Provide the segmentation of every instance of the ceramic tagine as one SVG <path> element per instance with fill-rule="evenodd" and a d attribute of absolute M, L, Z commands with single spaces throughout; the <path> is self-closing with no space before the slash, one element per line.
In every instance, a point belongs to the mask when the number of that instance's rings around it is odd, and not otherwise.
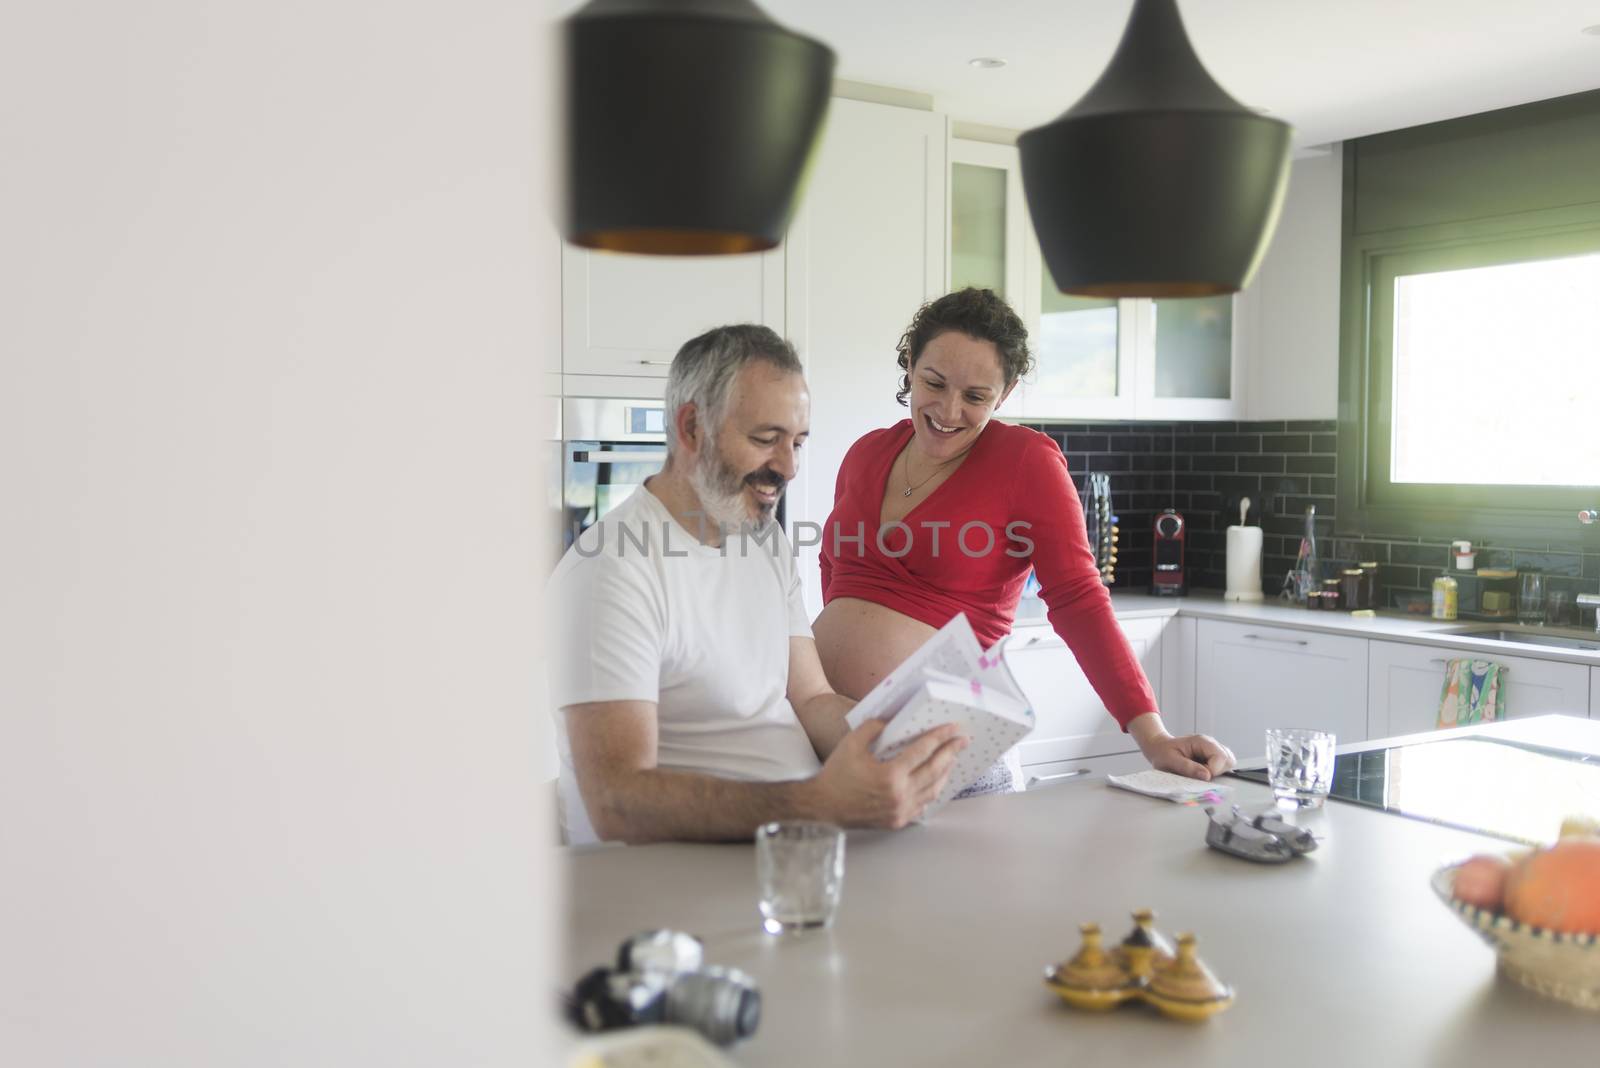
<path fill-rule="evenodd" d="M 1081 924 L 1082 946 L 1072 958 L 1047 970 L 1045 981 L 1069 1006 L 1092 1011 L 1104 1011 L 1130 1000 L 1142 1000 L 1171 1017 L 1191 1021 L 1201 1021 L 1230 1007 L 1234 996 L 1232 989 L 1220 981 L 1196 956 L 1196 939 L 1191 933 L 1180 936 L 1176 948 L 1153 926 L 1154 914 L 1146 908 L 1133 913 L 1135 927 L 1110 953 L 1103 948 L 1100 926 L 1094 923 Z"/>

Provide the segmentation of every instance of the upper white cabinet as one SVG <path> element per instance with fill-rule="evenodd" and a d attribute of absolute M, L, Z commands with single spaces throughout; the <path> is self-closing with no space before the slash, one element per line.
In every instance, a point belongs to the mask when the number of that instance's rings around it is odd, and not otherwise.
<path fill-rule="evenodd" d="M 1475 653 L 1373 639 L 1369 644 L 1368 733 L 1370 737 L 1385 737 L 1431 730 L 1436 727 L 1446 664 L 1451 657 L 1471 657 Z M 1511 718 L 1556 713 L 1593 716 L 1590 669 L 1580 665 L 1521 657 L 1494 657 L 1504 670 L 1503 689 L 1506 710 Z"/>
<path fill-rule="evenodd" d="M 600 376 L 664 380 L 673 356 L 685 341 L 710 328 L 730 323 L 757 322 L 783 333 L 785 325 L 785 257 L 782 249 L 757 254 L 693 257 L 663 257 L 592 251 L 565 244 L 562 250 L 562 370 L 566 395 L 617 391 Z M 642 385 L 660 397 L 661 381 Z"/>
<path fill-rule="evenodd" d="M 1270 727 L 1302 727 L 1334 732 L 1340 744 L 1367 738 L 1367 643 L 1365 639 L 1284 628 L 1199 620 L 1196 655 L 1196 729 L 1217 738 L 1244 761 L 1264 754 L 1264 731 Z"/>
<path fill-rule="evenodd" d="M 1334 419 L 1338 413 L 1338 369 L 1340 282 L 1343 197 L 1343 161 L 1340 145 L 1296 160 L 1292 166 L 1288 192 L 1278 224 L 1257 276 L 1235 301 L 1246 401 L 1243 419 Z"/>
<path fill-rule="evenodd" d="M 1064 641 L 1047 626 L 1021 628 L 1009 641 L 1005 660 L 1032 705 L 1036 719 L 1034 731 L 1018 746 L 1023 766 L 1095 756 L 1137 751 L 1137 745 L 1108 712 Z M 1168 618 L 1138 618 L 1119 621 L 1160 701 L 1163 681 L 1163 634 Z"/>
<path fill-rule="evenodd" d="M 1038 364 L 1001 411 L 1012 419 L 1221 419 L 1241 416 L 1244 379 L 1233 297 L 1159 301 L 1091 299 L 1060 294 L 1050 279 L 1026 210 L 1016 149 L 1010 146 L 952 138 L 950 152 L 950 287 L 989 286 L 1006 297 L 1024 320 L 1034 344 Z"/>
<path fill-rule="evenodd" d="M 787 492 L 788 510 L 808 608 L 813 617 L 822 609 L 817 539 L 832 507 L 838 471 L 846 451 L 861 435 L 904 419 L 908 411 L 894 400 L 901 374 L 896 362 L 896 344 L 920 305 L 945 291 L 946 273 L 946 118 L 933 112 L 835 97 L 786 242 L 787 333 L 805 363 L 811 396 L 811 436 L 801 457 L 799 473 Z"/>

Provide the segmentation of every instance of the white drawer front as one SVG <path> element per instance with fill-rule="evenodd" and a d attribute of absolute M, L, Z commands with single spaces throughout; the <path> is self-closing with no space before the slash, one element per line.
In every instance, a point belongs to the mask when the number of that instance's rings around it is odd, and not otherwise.
<path fill-rule="evenodd" d="M 1264 752 L 1264 731 L 1270 727 L 1304 727 L 1334 732 L 1340 744 L 1366 739 L 1367 669 L 1367 639 L 1288 629 L 1200 619 L 1197 638 L 1196 693 L 1197 730 L 1213 736 L 1231 748 L 1240 760 L 1258 759 Z"/>
<path fill-rule="evenodd" d="M 1149 765 L 1141 753 L 1136 751 L 1102 756 L 1023 765 L 1025 789 L 1033 790 L 1075 783 L 1102 781 L 1107 774 L 1126 774 L 1148 769 Z"/>

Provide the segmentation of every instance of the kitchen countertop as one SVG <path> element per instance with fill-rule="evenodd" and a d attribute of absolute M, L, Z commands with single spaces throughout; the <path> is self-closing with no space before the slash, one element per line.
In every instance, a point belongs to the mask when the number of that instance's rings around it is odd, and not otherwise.
<path fill-rule="evenodd" d="M 1427 881 L 1434 868 L 1476 852 L 1506 850 L 1498 840 L 1335 802 L 1301 819 L 1324 839 L 1316 853 L 1282 866 L 1258 866 L 1205 848 L 1203 812 L 1079 780 L 1023 793 L 970 799 L 950 805 L 924 825 L 896 833 L 850 832 L 841 912 L 833 930 L 775 939 L 759 930 L 752 846 L 678 844 L 569 851 L 566 976 L 612 958 L 622 937 L 664 925 L 702 936 L 709 962 L 740 967 L 760 982 L 764 1000 L 760 1030 L 730 1055 L 748 1068 L 829 1064 L 942 1066 L 1104 1064 L 1450 1065 L 1591 1064 L 1600 1042 L 1600 1016 L 1549 1001 L 1496 976 L 1493 951 L 1434 898 Z M 1113 943 L 1130 928 L 1129 911 L 1152 906 L 1162 931 L 1197 933 L 1201 958 L 1238 991 L 1234 1007 L 1206 1024 L 1181 1025 L 1132 1004 L 1103 1015 L 1071 1011 L 1041 983 L 1045 967 L 1076 952 L 1079 922 L 1097 920 Z M 1461 732 L 1570 739 L 1575 749 L 1600 747 L 1600 723 L 1541 716 Z M 1241 804 L 1265 803 L 1266 788 L 1230 779 Z"/>
<path fill-rule="evenodd" d="M 1355 617 L 1346 612 L 1316 612 L 1270 599 L 1262 602 L 1224 601 L 1221 591 L 1197 590 L 1184 597 L 1157 597 L 1133 591 L 1115 591 L 1112 595 L 1113 608 L 1119 620 L 1177 616 L 1279 627 L 1466 650 L 1484 657 L 1527 657 L 1600 667 L 1600 652 L 1492 640 L 1439 632 L 1468 625 L 1495 626 L 1491 623 L 1462 619 L 1450 623 L 1419 616 L 1387 612 L 1371 618 Z M 1014 629 L 1048 626 L 1043 603 L 1036 598 L 1025 598 L 1019 607 Z M 1594 636 L 1590 632 L 1561 628 L 1559 634 Z"/>

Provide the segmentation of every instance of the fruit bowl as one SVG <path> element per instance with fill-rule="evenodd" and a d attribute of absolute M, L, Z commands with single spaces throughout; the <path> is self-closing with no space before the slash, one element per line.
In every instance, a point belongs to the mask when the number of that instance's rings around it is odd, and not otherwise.
<path fill-rule="evenodd" d="M 1436 870 L 1429 882 L 1442 901 L 1496 950 L 1500 970 L 1516 982 L 1540 994 L 1592 1011 L 1600 1011 L 1600 935 L 1564 933 L 1521 923 L 1504 914 L 1462 903 L 1452 896 L 1458 864 Z"/>

